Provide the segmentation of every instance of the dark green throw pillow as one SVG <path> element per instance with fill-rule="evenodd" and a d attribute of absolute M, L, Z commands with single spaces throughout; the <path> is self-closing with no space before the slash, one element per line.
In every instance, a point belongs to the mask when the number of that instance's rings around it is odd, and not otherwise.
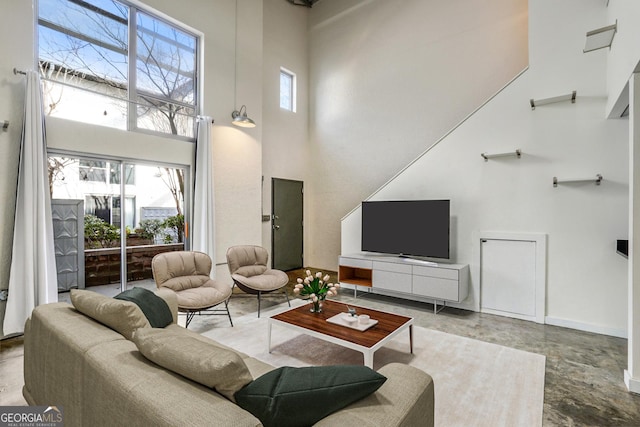
<path fill-rule="evenodd" d="M 365 366 L 321 366 L 300 368 L 286 367 L 278 368 L 261 376 L 235 393 L 236 403 L 259 419 L 265 427 L 297 427 L 310 426 L 334 412 L 373 393 L 386 381 L 386 377 Z"/>
<path fill-rule="evenodd" d="M 115 296 L 115 299 L 123 300 L 132 302 L 139 306 L 153 328 L 163 328 L 172 323 L 173 319 L 171 312 L 166 302 L 151 291 L 140 287 L 134 287 Z"/>

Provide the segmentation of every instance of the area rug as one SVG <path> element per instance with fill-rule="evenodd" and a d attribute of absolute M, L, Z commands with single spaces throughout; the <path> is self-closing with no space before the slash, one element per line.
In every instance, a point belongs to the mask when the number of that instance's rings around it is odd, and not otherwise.
<path fill-rule="evenodd" d="M 544 390 L 545 356 L 419 327 L 414 326 L 414 354 L 409 354 L 409 332 L 401 334 L 387 345 L 376 352 L 374 358 L 374 369 L 378 369 L 388 363 L 399 362 L 414 366 L 430 374 L 434 380 L 435 392 L 435 423 L 437 427 L 456 426 L 542 426 L 542 418 Z M 267 318 L 287 306 L 276 308 L 262 314 L 260 320 L 253 314 L 234 319 L 234 327 L 220 327 L 206 331 L 204 335 L 274 366 L 299 366 L 345 364 L 363 364 L 363 357 L 361 353 L 277 326 L 272 329 L 272 353 L 267 350 Z"/>

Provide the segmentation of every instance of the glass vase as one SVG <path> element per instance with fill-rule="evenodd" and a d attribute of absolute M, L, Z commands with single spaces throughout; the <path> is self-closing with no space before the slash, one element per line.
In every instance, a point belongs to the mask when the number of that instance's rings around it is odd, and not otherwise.
<path fill-rule="evenodd" d="M 312 301 L 310 312 L 314 313 L 318 313 L 322 312 L 322 305 L 323 300 L 318 299 L 318 300 L 314 302 Z"/>

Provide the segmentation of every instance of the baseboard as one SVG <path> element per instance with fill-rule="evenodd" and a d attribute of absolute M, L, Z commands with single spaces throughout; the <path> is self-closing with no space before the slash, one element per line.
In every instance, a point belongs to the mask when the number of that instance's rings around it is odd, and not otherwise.
<path fill-rule="evenodd" d="M 640 394 L 640 379 L 636 379 L 632 378 L 628 371 L 629 370 L 624 370 L 624 380 L 625 384 L 627 387 L 628 391 L 633 393 Z"/>
<path fill-rule="evenodd" d="M 528 321 L 535 322 L 537 321 L 535 316 L 530 316 L 514 313 L 491 309 L 485 308 L 480 308 L 480 312 L 489 314 L 496 315 L 518 319 Z"/>
<path fill-rule="evenodd" d="M 555 318 L 550 316 L 545 316 L 545 323 L 547 324 L 557 326 L 589 332 L 622 338 L 627 338 L 627 330 L 610 328 L 602 326 L 579 322 L 559 318 Z"/>

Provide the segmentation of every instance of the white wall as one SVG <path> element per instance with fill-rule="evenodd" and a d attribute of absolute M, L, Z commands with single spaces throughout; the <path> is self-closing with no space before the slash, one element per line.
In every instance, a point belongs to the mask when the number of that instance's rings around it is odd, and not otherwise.
<path fill-rule="evenodd" d="M 380 0 L 325 1 L 316 3 L 310 13 L 310 154 L 312 175 L 307 186 L 311 246 L 306 260 L 309 264 L 319 268 L 336 269 L 340 246 L 340 219 L 364 199 L 508 82 L 527 65 L 527 0 L 493 0 L 488 2 L 407 0 L 400 3 Z"/>
<path fill-rule="evenodd" d="M 214 174 L 216 200 L 217 264 L 218 277 L 229 281 L 225 257 L 227 247 L 239 243 L 261 243 L 260 202 L 262 95 L 262 80 L 254 76 L 262 76 L 262 1 L 238 0 L 238 57 L 236 70 L 235 42 L 236 0 L 144 0 L 145 4 L 204 34 L 203 67 L 203 114 L 212 116 L 215 120 L 213 136 Z M 7 133 L 0 132 L 0 209 L 0 289 L 7 288 L 11 253 L 11 247 L 21 120 L 23 107 L 24 77 L 13 75 L 12 68 L 33 69 L 35 65 L 33 42 L 34 14 L 31 0 L 10 0 L 3 2 L 3 16 L 8 17 L 0 28 L 0 60 L 0 119 L 10 119 L 12 123 Z M 178 164 L 192 165 L 193 144 L 157 137 L 51 118 L 47 123 L 48 145 L 52 148 Z M 258 123 L 258 127 L 246 130 L 230 126 L 231 112 L 246 103 L 249 114 Z M 4 313 L 4 306 L 0 304 L 0 324 Z M 237 86 L 237 104 L 234 90 Z"/>
<path fill-rule="evenodd" d="M 277 178 L 306 181 L 307 177 L 308 121 L 309 117 L 308 110 L 309 65 L 308 60 L 308 33 L 307 29 L 309 9 L 305 7 L 296 7 L 283 0 L 264 0 L 264 53 L 263 76 L 263 113 L 264 121 L 262 135 L 264 184 L 263 189 L 263 212 L 266 216 L 271 213 L 271 178 Z M 297 110 L 293 112 L 281 109 L 279 105 L 279 74 L 281 66 L 296 74 L 297 82 Z M 271 252 L 271 222 L 264 222 L 262 229 L 263 246 Z"/>
<path fill-rule="evenodd" d="M 599 0 L 575 0 L 558 3 L 551 0 L 538 0 L 529 4 L 530 68 L 479 111 L 374 195 L 373 199 L 451 198 L 454 229 L 452 233 L 453 261 L 471 265 L 471 271 L 478 271 L 477 243 L 472 237 L 481 231 L 528 232 L 548 234 L 548 255 L 546 321 L 551 323 L 620 336 L 626 335 L 627 260 L 615 253 L 615 240 L 626 238 L 628 223 L 628 120 L 606 120 L 606 52 L 583 54 L 584 37 L 583 30 L 606 16 L 605 5 Z M 342 251 L 359 251 L 359 210 L 342 221 Z M 563 102 L 530 109 L 528 100 L 569 93 L 578 90 L 577 103 Z M 604 175 L 603 185 L 552 185 L 552 178 L 594 178 L 597 173 Z M 510 158 L 484 162 L 479 153 L 511 152 L 518 148 L 523 151 L 522 159 Z M 472 292 L 462 307 L 472 309 L 478 304 L 479 278 L 472 275 Z"/>

